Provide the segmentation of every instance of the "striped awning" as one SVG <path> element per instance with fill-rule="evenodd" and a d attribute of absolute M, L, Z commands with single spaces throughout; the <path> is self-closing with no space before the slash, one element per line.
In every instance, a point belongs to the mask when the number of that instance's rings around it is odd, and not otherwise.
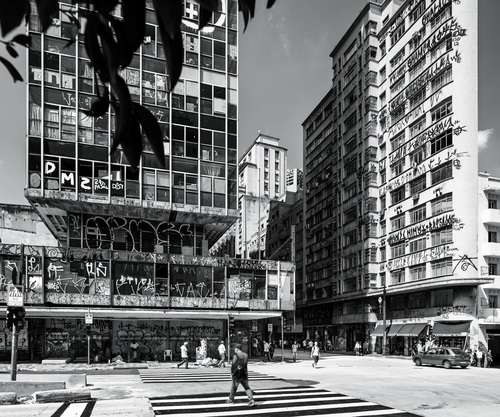
<path fill-rule="evenodd" d="M 387 335 L 390 336 L 394 336 L 398 335 L 398 333 L 402 328 L 405 325 L 402 323 L 400 324 L 392 324 L 389 330 Z"/>
<path fill-rule="evenodd" d="M 427 327 L 427 323 L 406 323 L 401 329 L 398 333 L 397 335 L 400 336 L 417 336 Z"/>

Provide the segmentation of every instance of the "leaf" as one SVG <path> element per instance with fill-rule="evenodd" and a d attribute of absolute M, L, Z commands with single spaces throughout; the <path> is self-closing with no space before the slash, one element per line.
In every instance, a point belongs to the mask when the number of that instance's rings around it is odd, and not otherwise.
<path fill-rule="evenodd" d="M 167 31 L 166 25 L 163 21 L 164 16 L 159 10 L 155 8 L 157 18 L 161 37 L 165 54 L 165 58 L 167 66 L 167 72 L 170 77 L 169 80 L 169 90 L 172 90 L 179 78 L 182 70 L 184 55 L 184 50 L 182 36 L 180 28 L 180 20 L 173 37 L 170 36 Z M 153 0 L 155 5 L 161 0 Z M 169 19 L 168 14 L 164 18 Z"/>
<path fill-rule="evenodd" d="M 122 9 L 123 23 L 127 29 L 130 40 L 130 44 L 133 52 L 139 48 L 145 37 L 145 30 L 146 8 L 145 0 L 122 0 Z"/>
<path fill-rule="evenodd" d="M 116 113 L 116 120 L 115 137 L 110 152 L 114 152 L 122 139 L 129 129 L 129 123 L 132 117 L 136 117 L 132 113 L 132 103 L 126 83 L 120 76 L 116 76 L 111 84 L 112 90 L 118 99 L 118 103 L 114 102 L 111 103 Z"/>
<path fill-rule="evenodd" d="M 105 87 L 105 91 L 102 97 L 100 97 L 92 103 L 90 110 L 82 110 L 86 115 L 94 117 L 99 117 L 104 115 L 108 111 L 110 102 L 109 97 L 109 90 Z"/>
<path fill-rule="evenodd" d="M 17 58 L 19 55 L 15 48 L 9 43 L 6 44 L 6 49 L 8 52 L 13 58 Z"/>
<path fill-rule="evenodd" d="M 132 103 L 134 113 L 135 113 L 144 131 L 156 157 L 162 168 L 165 168 L 165 159 L 163 143 L 163 137 L 161 129 L 155 116 L 146 108 L 136 103 Z"/>
<path fill-rule="evenodd" d="M 244 19 L 244 30 L 245 32 L 250 19 L 254 17 L 255 5 L 255 0 L 238 0 L 239 8 L 243 15 Z"/>
<path fill-rule="evenodd" d="M 100 74 L 101 79 L 104 83 L 109 81 L 110 77 L 106 67 L 104 57 L 102 53 L 98 37 L 97 30 L 97 17 L 96 13 L 89 13 L 85 29 L 84 40 L 85 48 L 88 56 L 97 72 Z"/>
<path fill-rule="evenodd" d="M 29 7 L 29 0 L 4 0 L 0 2 L 0 25 L 2 29 L 2 37 L 4 37 L 14 29 L 21 25 L 23 19 Z"/>
<path fill-rule="evenodd" d="M 267 5 L 267 9 L 272 8 L 275 3 L 276 0 L 268 0 Z"/>
<path fill-rule="evenodd" d="M 199 23 L 198 24 L 199 30 L 206 26 L 209 22 L 214 12 L 217 12 L 218 8 L 218 0 L 200 0 L 199 2 L 200 6 L 198 18 Z"/>
<path fill-rule="evenodd" d="M 117 148 L 121 144 L 124 153 L 133 171 L 136 171 L 138 164 L 139 164 L 142 152 L 142 137 L 138 120 L 134 113 L 130 113 L 126 118 L 120 107 L 117 103 L 111 102 L 112 105 L 115 111 L 116 117 L 116 122 L 117 126 L 127 125 L 127 129 L 125 130 L 121 128 L 117 129 L 115 133 L 112 146 L 110 150 L 111 155 Z"/>
<path fill-rule="evenodd" d="M 11 62 L 10 62 L 6 59 L 0 56 L 0 62 L 2 62 L 7 69 L 11 75 L 14 81 L 14 82 L 19 81 L 23 81 L 23 79 L 21 75 Z"/>
<path fill-rule="evenodd" d="M 183 5 L 182 0 L 152 0 L 155 11 L 160 28 L 173 40 L 178 33 L 180 26 L 183 15 Z"/>
<path fill-rule="evenodd" d="M 23 34 L 19 34 L 15 36 L 11 41 L 12 42 L 19 44 L 26 47 L 30 47 L 31 45 L 31 40 L 30 36 Z"/>
<path fill-rule="evenodd" d="M 130 39 L 130 35 L 127 28 L 121 20 L 113 18 L 111 22 L 117 41 L 118 48 L 120 49 L 120 66 L 124 68 L 125 67 L 129 66 L 133 58 L 133 54 L 137 48 L 133 49 Z"/>
<path fill-rule="evenodd" d="M 36 0 L 37 8 L 42 28 L 42 32 L 45 33 L 52 23 L 52 16 L 59 11 L 59 4 L 58 0 Z"/>

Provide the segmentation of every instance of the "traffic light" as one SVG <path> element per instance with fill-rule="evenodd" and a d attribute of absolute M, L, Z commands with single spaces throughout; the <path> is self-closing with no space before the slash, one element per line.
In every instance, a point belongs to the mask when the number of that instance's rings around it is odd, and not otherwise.
<path fill-rule="evenodd" d="M 229 327 L 231 328 L 235 326 L 235 320 L 233 316 L 229 316 Z"/>
<path fill-rule="evenodd" d="M 14 314 L 13 322 L 14 326 L 15 324 L 16 331 L 19 331 L 25 327 L 26 322 L 25 315 L 26 317 L 26 312 L 24 308 L 25 307 L 17 307 L 13 308 L 13 316 Z"/>
<path fill-rule="evenodd" d="M 287 323 L 287 318 L 283 316 L 283 327 L 286 327 Z"/>
<path fill-rule="evenodd" d="M 8 330 L 11 331 L 13 330 L 14 318 L 14 309 L 16 308 L 11 307 L 7 307 L 7 314 L 6 325 Z"/>

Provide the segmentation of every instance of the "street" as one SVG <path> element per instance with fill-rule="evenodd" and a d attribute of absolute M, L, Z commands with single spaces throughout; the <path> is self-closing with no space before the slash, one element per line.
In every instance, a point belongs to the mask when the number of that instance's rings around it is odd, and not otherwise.
<path fill-rule="evenodd" d="M 272 415 L 308 415 L 307 410 L 313 415 L 360 416 L 389 415 L 402 416 L 457 417 L 475 415 L 491 417 L 500 415 L 500 399 L 497 385 L 500 374 L 499 369 L 455 368 L 447 370 L 439 367 L 417 367 L 408 358 L 383 357 L 374 355 L 360 356 L 339 355 L 327 353 L 320 359 L 318 368 L 313 368 L 307 353 L 300 352 L 296 363 L 291 362 L 289 353 L 285 355 L 286 362 L 279 362 L 280 356 L 275 356 L 276 362 L 250 362 L 250 387 L 255 391 L 257 407 L 250 409 L 246 404 L 246 397 L 241 387 L 234 405 L 225 405 L 229 388 L 229 368 L 197 368 L 192 364 L 189 369 L 178 369 L 172 363 L 162 363 L 149 368 L 102 369 L 82 371 L 87 373 L 87 382 L 95 402 L 90 406 L 79 404 L 40 404 L 0 406 L 1 416 L 106 416 L 118 415 L 123 416 L 183 415 L 212 416 L 253 415 L 257 416 Z"/>

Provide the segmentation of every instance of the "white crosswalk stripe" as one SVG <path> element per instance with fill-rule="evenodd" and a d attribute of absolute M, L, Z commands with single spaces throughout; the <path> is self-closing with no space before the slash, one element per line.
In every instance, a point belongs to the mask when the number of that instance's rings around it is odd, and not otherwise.
<path fill-rule="evenodd" d="M 254 390 L 254 398 L 256 405 L 249 408 L 247 396 L 242 392 L 238 393 L 233 404 L 226 404 L 228 394 L 215 393 L 192 395 L 178 395 L 149 399 L 156 415 L 186 417 L 191 416 L 202 417 L 249 416 L 253 417 L 264 416 L 280 417 L 299 416 L 303 417 L 314 416 L 357 417 L 379 416 L 408 417 L 417 415 L 371 402 L 313 387 L 291 387 L 287 388 L 267 389 Z"/>
<path fill-rule="evenodd" d="M 91 386 L 107 387 L 126 386 L 131 386 L 141 382 L 139 375 L 87 375 L 87 384 Z"/>
<path fill-rule="evenodd" d="M 218 369 L 198 369 L 195 368 L 191 369 L 144 369 L 138 370 L 143 383 L 161 383 L 212 382 L 227 382 L 231 380 L 230 369 L 228 368 Z M 248 373 L 250 381 L 275 380 L 281 380 L 278 378 L 257 372 L 249 371 Z"/>

